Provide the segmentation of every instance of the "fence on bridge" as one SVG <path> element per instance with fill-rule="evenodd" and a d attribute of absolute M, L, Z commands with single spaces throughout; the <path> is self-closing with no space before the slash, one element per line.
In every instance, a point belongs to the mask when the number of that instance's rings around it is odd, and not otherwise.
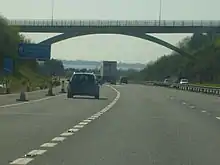
<path fill-rule="evenodd" d="M 220 20 L 52 20 L 46 19 L 44 20 L 7 20 L 9 25 L 16 26 L 164 26 L 179 27 L 183 26 L 184 27 L 220 27 Z"/>

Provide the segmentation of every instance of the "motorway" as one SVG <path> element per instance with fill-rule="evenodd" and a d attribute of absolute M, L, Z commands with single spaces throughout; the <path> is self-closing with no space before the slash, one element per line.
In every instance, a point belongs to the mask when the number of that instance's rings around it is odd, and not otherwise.
<path fill-rule="evenodd" d="M 0 107 L 8 106 L 10 104 L 17 104 L 17 101 L 16 100 L 20 98 L 20 93 L 13 93 L 11 94 L 4 94 L 0 95 Z M 50 99 L 48 98 L 49 97 L 45 98 L 48 92 L 48 89 L 44 89 L 46 90 L 38 90 L 30 92 L 26 92 L 26 96 L 28 100 L 47 99 Z M 59 87 L 54 87 L 53 89 L 53 93 L 56 95 L 60 94 L 61 89 L 60 85 Z"/>
<path fill-rule="evenodd" d="M 49 99 L 45 99 L 17 105 L 11 102 L 6 106 L 0 106 L 0 165 L 12 164 L 45 165 L 136 165 L 144 165 L 220 165 L 220 97 L 159 87 L 130 84 L 126 85 L 102 86 L 101 91 L 100 100 L 83 97 L 79 97 L 72 99 L 67 99 L 65 94 L 61 94 Z"/>

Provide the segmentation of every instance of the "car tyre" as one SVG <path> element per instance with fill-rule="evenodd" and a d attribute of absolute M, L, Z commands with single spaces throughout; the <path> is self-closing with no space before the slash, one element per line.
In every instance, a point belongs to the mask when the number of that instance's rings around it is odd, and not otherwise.
<path fill-rule="evenodd" d="M 98 94 L 97 96 L 96 94 L 95 99 L 99 99 L 100 98 Z"/>
<path fill-rule="evenodd" d="M 67 94 L 67 98 L 72 98 L 73 96 L 68 90 Z"/>

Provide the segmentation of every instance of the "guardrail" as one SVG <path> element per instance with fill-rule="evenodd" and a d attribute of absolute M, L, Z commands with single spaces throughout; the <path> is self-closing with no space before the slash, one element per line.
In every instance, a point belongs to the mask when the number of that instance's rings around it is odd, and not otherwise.
<path fill-rule="evenodd" d="M 164 87 L 173 88 L 175 89 L 188 91 L 202 93 L 216 95 L 220 95 L 220 87 L 201 86 L 201 85 L 184 84 L 172 83 L 167 83 L 156 81 L 147 81 L 146 80 L 145 85 L 151 85 Z"/>

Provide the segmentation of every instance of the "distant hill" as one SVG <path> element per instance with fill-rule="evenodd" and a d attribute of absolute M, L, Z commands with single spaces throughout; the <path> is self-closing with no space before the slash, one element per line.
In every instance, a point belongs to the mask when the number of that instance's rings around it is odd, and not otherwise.
<path fill-rule="evenodd" d="M 64 68 L 80 68 L 78 69 L 85 68 L 91 69 L 95 68 L 99 68 L 101 64 L 101 60 L 100 62 L 98 61 L 92 61 L 76 60 L 72 61 L 68 60 L 60 60 L 63 62 Z M 135 63 L 118 63 L 118 68 L 121 69 L 125 70 L 130 69 L 140 70 L 144 68 L 145 66 L 145 64 Z"/>

